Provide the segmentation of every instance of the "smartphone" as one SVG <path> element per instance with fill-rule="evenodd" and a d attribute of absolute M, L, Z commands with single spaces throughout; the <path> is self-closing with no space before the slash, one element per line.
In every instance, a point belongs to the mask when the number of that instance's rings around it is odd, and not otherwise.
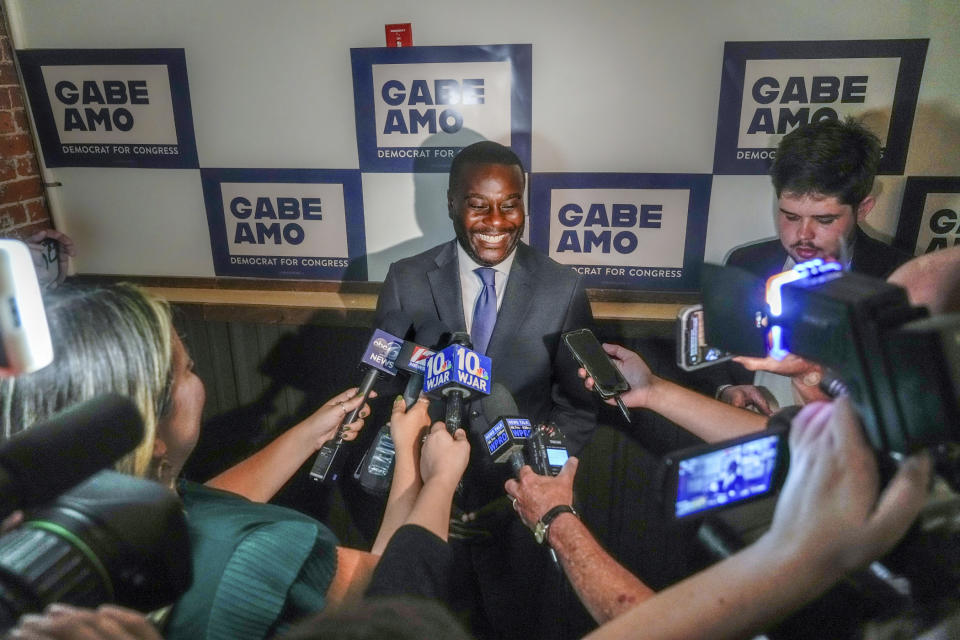
<path fill-rule="evenodd" d="M 677 365 L 688 372 L 731 359 L 733 354 L 711 346 L 706 343 L 704 316 L 702 305 L 698 304 L 682 308 L 678 311 L 677 334 Z"/>
<path fill-rule="evenodd" d="M 579 329 L 562 334 L 562 339 L 574 357 L 594 380 L 595 388 L 602 398 L 607 399 L 618 395 L 630 389 L 629 384 L 608 356 L 590 329 Z"/>
<path fill-rule="evenodd" d="M 39 285 L 30 250 L 22 241 L 0 238 L 0 347 L 0 367 L 7 369 L 6 374 L 15 375 L 37 371 L 53 361 L 53 349 Z"/>
<path fill-rule="evenodd" d="M 664 492 L 668 513 L 674 519 L 685 519 L 772 495 L 781 487 L 788 468 L 787 427 L 773 427 L 761 432 L 718 443 L 698 446 L 669 454 L 664 458 Z"/>

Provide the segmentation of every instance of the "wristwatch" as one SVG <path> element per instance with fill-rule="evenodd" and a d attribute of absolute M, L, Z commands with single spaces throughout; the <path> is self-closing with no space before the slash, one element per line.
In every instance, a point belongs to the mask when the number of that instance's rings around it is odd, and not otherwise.
<path fill-rule="evenodd" d="M 539 544 L 543 544 L 547 542 L 547 538 L 550 525 L 556 517 L 563 513 L 570 513 L 579 518 L 577 511 L 570 505 L 558 505 L 547 511 L 536 523 L 533 531 L 535 539 Z"/>

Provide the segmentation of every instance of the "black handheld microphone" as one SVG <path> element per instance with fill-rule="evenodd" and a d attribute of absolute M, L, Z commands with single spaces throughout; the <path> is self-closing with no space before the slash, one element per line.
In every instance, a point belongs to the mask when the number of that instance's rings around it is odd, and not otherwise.
<path fill-rule="evenodd" d="M 105 394 L 75 405 L 21 432 L 0 445 L 0 516 L 5 516 L 15 510 L 45 504 L 98 471 L 110 466 L 117 460 L 134 449 L 143 439 L 143 421 L 139 411 L 130 399 L 118 394 Z"/>
<path fill-rule="evenodd" d="M 411 320 L 406 314 L 396 311 L 388 315 L 382 324 L 383 328 L 375 330 L 361 360 L 361 364 L 366 366 L 367 370 L 359 387 L 358 394 L 362 396 L 363 400 L 358 407 L 346 414 L 338 427 L 336 436 L 322 445 L 309 476 L 314 480 L 320 483 L 336 481 L 345 461 L 345 455 L 341 451 L 344 427 L 355 421 L 375 384 L 382 372 L 396 376 L 395 364 L 404 340 L 398 336 L 406 337 L 411 327 Z"/>
<path fill-rule="evenodd" d="M 406 410 L 411 408 L 423 389 L 427 361 L 435 354 L 435 350 L 450 343 L 450 333 L 446 326 L 438 320 L 428 320 L 415 331 L 416 342 L 406 341 L 400 351 L 396 364 L 397 368 L 409 373 L 408 382 L 403 393 Z"/>
<path fill-rule="evenodd" d="M 494 416 L 490 423 L 490 428 L 482 434 L 487 453 L 495 464 L 509 462 L 515 476 L 525 463 L 524 451 L 532 430 L 532 424 L 530 420 L 519 415 L 519 410 L 511 393 L 501 383 L 492 383 L 490 395 L 484 397 L 481 404 L 484 416 Z"/>
<path fill-rule="evenodd" d="M 529 464 L 536 474 L 556 476 L 562 468 L 568 457 L 565 435 L 552 423 L 534 425 L 528 418 L 522 417 L 512 396 L 507 389 L 498 383 L 493 383 L 490 395 L 483 399 L 482 405 L 485 416 L 497 416 L 490 423 L 490 427 L 483 435 L 487 452 L 495 463 L 510 462 L 514 475 L 518 474 L 524 464 Z"/>
<path fill-rule="evenodd" d="M 469 334 L 462 332 L 455 332 L 451 338 L 451 344 L 439 351 L 428 361 L 424 385 L 424 392 L 443 397 L 445 404 L 445 422 L 449 433 L 454 434 L 458 428 L 463 428 L 463 414 L 464 400 L 476 392 L 486 395 L 490 394 L 491 372 L 491 359 L 472 350 Z"/>
<path fill-rule="evenodd" d="M 405 371 L 409 374 L 408 382 L 402 395 L 408 412 L 420 395 L 423 386 L 426 363 L 440 344 L 449 341 L 449 332 L 444 324 L 436 320 L 429 320 L 415 330 L 416 343 L 409 339 L 403 343 L 395 364 L 397 369 Z M 388 424 L 384 424 L 379 430 L 373 442 L 354 472 L 354 477 L 365 491 L 372 495 L 387 495 L 391 483 L 395 457 L 395 452 Z"/>

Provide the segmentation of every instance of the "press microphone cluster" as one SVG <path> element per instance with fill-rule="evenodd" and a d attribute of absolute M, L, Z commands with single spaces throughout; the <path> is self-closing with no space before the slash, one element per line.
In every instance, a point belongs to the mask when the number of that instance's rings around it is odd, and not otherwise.
<path fill-rule="evenodd" d="M 311 479 L 320 483 L 328 483 L 336 481 L 343 467 L 346 455 L 342 450 L 344 428 L 355 420 L 382 372 L 395 377 L 397 370 L 395 364 L 404 340 L 413 325 L 410 318 L 402 312 L 394 312 L 385 318 L 381 328 L 375 329 L 361 360 L 361 364 L 366 370 L 357 392 L 363 399 L 359 406 L 346 414 L 338 427 L 337 434 L 321 447 L 309 475 Z"/>
<path fill-rule="evenodd" d="M 463 415 L 464 401 L 475 392 L 485 395 L 490 394 L 492 362 L 490 358 L 473 351 L 468 334 L 461 332 L 453 333 L 450 345 L 439 351 L 428 361 L 424 381 L 423 390 L 430 395 L 443 398 L 445 405 L 445 422 L 448 430 L 452 435 L 459 428 L 463 428 Z"/>
<path fill-rule="evenodd" d="M 403 395 L 405 406 L 408 411 L 418 399 L 423 387 L 427 360 L 435 354 L 435 349 L 448 343 L 450 338 L 448 329 L 440 321 L 430 320 L 415 328 L 414 339 L 405 341 L 401 347 L 395 364 L 396 368 L 408 374 L 408 379 Z M 385 495 L 389 490 L 395 458 L 395 451 L 388 424 L 384 424 L 379 430 L 376 437 L 355 471 L 354 477 L 365 491 L 374 495 Z"/>

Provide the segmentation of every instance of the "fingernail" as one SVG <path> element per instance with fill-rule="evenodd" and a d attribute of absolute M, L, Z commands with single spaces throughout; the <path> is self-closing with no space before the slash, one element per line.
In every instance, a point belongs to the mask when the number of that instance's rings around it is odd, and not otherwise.
<path fill-rule="evenodd" d="M 395 406 L 403 402 L 403 398 L 402 395 L 398 395 L 395 397 L 394 404 Z"/>

